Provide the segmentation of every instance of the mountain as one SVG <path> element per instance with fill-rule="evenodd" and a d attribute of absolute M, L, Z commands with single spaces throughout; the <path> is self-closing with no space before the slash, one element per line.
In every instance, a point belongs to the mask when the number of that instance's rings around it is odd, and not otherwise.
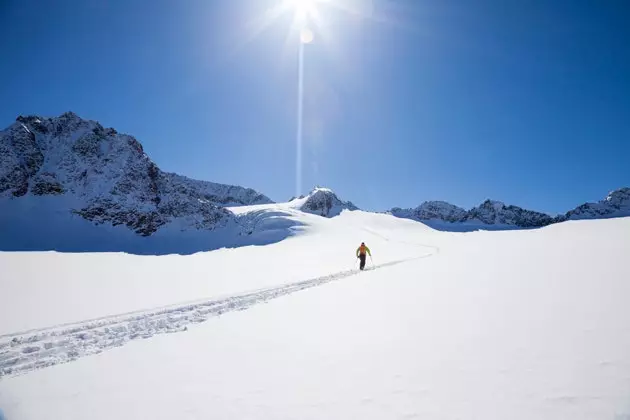
<path fill-rule="evenodd" d="M 525 209 L 512 205 L 507 205 L 499 201 L 488 200 L 469 210 L 441 201 L 428 201 L 413 209 L 392 208 L 388 213 L 398 217 L 421 221 L 438 228 L 461 230 L 467 227 L 476 228 L 535 228 L 569 220 L 610 218 L 630 216 L 630 188 L 625 187 L 611 192 L 605 199 L 595 203 L 585 203 L 563 215 L 553 217 L 547 214 Z"/>
<path fill-rule="evenodd" d="M 211 230 L 224 226 L 235 216 L 223 207 L 271 203 L 269 198 L 251 189 L 195 180 L 161 170 L 144 152 L 142 145 L 133 137 L 102 126 L 97 122 L 83 119 L 70 111 L 56 118 L 45 118 L 36 116 L 18 117 L 15 123 L 0 133 L 0 204 L 15 200 L 55 199 L 50 204 L 97 224 L 124 225 L 141 236 L 150 236 L 163 226 L 176 222 L 179 229 Z"/>
<path fill-rule="evenodd" d="M 390 212 L 393 216 L 421 221 L 432 220 L 440 220 L 448 222 L 459 222 L 465 219 L 467 214 L 466 210 L 462 208 L 443 201 L 428 201 L 413 209 L 409 209 L 393 208 Z"/>
<path fill-rule="evenodd" d="M 565 217 L 567 220 L 590 219 L 606 218 L 630 216 L 630 188 L 626 187 L 611 192 L 605 199 L 595 203 L 586 203 L 566 213 Z"/>
<path fill-rule="evenodd" d="M 301 211 L 326 217 L 333 217 L 338 215 L 344 210 L 360 210 L 352 202 L 339 199 L 337 195 L 330 189 L 321 187 L 316 187 L 306 196 L 302 196 L 291 200 L 292 207 Z"/>
<path fill-rule="evenodd" d="M 521 208 L 513 205 L 507 205 L 498 201 L 486 200 L 480 205 L 468 211 L 465 221 L 472 222 L 479 222 L 489 225 L 498 225 L 515 226 L 523 228 L 540 227 L 554 223 L 554 218 L 546 214 Z"/>
<path fill-rule="evenodd" d="M 461 225 L 481 227 L 487 226 L 502 227 L 518 227 L 522 228 L 541 227 L 552 223 L 556 220 L 547 214 L 523 209 L 519 207 L 492 200 L 486 200 L 478 206 L 469 210 L 441 201 L 428 201 L 413 209 L 392 208 L 389 213 L 395 216 L 426 222 L 433 225 L 445 222 L 454 226 Z"/>
<path fill-rule="evenodd" d="M 168 226 L 178 231 L 207 231 L 232 225 L 242 227 L 243 220 L 227 207 L 274 203 L 268 197 L 251 189 L 196 180 L 163 171 L 145 154 L 142 146 L 135 138 L 68 112 L 56 118 L 46 118 L 35 116 L 18 117 L 15 123 L 0 133 L 0 222 L 7 233 L 11 226 L 13 238 L 23 236 L 15 222 L 17 215 L 28 223 L 53 226 L 57 219 L 46 219 L 48 214 L 68 214 L 97 225 L 120 226 L 141 236 L 150 236 Z M 413 209 L 394 208 L 388 212 L 398 217 L 421 221 L 434 226 L 454 230 L 479 229 L 528 228 L 539 227 L 566 220 L 630 216 L 630 188 L 622 188 L 610 193 L 607 198 L 597 203 L 586 203 L 558 218 L 489 199 L 469 210 L 441 201 L 428 201 Z M 352 202 L 342 200 L 329 188 L 317 187 L 307 195 L 292 199 L 289 204 L 294 209 L 326 217 L 333 217 L 345 210 L 359 210 Z M 81 232 L 77 231 L 77 244 L 81 241 Z M 33 229 L 35 234 L 42 236 L 37 227 Z M 66 232 L 65 227 L 59 227 L 58 231 Z"/>

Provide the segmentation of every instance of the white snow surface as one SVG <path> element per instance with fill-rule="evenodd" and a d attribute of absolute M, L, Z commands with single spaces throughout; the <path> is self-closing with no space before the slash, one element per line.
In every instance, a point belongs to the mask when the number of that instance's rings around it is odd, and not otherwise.
<path fill-rule="evenodd" d="M 630 218 L 565 222 L 536 230 L 457 233 L 436 231 L 414 221 L 359 211 L 345 211 L 331 219 L 303 213 L 287 203 L 236 208 L 239 217 L 265 212 L 264 223 L 299 222 L 294 235 L 274 244 L 225 249 L 191 255 L 141 256 L 116 253 L 68 254 L 52 252 L 0 253 L 0 288 L 4 300 L 0 308 L 0 407 L 7 419 L 196 419 L 528 419 L 630 419 L 630 319 L 627 302 L 630 290 L 626 260 L 630 252 Z M 372 249 L 375 267 L 363 273 L 356 270 L 354 252 L 362 240 Z"/>

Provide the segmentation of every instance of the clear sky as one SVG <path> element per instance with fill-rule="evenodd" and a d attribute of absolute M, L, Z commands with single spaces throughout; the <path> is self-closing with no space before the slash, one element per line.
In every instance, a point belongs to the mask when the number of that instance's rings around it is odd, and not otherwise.
<path fill-rule="evenodd" d="M 602 199 L 609 190 L 630 184 L 630 2 L 626 0 L 469 0 L 330 0 L 318 5 L 319 24 L 312 25 L 316 39 L 304 49 L 304 89 L 303 192 L 317 184 L 331 187 L 341 196 L 368 210 L 415 206 L 425 200 L 442 199 L 468 208 L 488 198 L 552 213 L 563 212 L 583 202 Z M 295 193 L 298 35 L 292 28 L 293 13 L 276 16 L 271 12 L 280 0 L 0 0 L 0 125 L 5 128 L 20 114 L 58 115 L 68 110 L 136 136 L 159 167 L 195 178 L 252 187 L 281 202 Z M 339 2 L 352 10 L 338 11 Z"/>

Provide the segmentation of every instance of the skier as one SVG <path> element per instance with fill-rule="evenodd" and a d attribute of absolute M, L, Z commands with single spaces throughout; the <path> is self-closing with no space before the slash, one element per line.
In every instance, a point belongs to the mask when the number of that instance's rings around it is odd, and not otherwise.
<path fill-rule="evenodd" d="M 371 258 L 371 253 L 370 249 L 366 246 L 364 242 L 363 241 L 359 247 L 358 247 L 356 251 L 356 255 L 360 260 L 360 270 L 364 270 L 364 269 L 366 262 L 366 252 Z"/>

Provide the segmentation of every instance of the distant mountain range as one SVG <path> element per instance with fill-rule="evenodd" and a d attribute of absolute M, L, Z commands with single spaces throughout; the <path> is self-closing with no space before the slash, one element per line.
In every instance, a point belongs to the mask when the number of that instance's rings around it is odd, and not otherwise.
<path fill-rule="evenodd" d="M 0 215 L 10 202 L 33 203 L 46 199 L 46 208 L 53 208 L 58 212 L 67 212 L 98 225 L 124 226 L 142 236 L 150 236 L 164 227 L 175 226 L 181 231 L 209 231 L 237 223 L 237 216 L 228 207 L 274 203 L 270 198 L 252 189 L 189 179 L 183 176 L 162 171 L 144 152 L 142 145 L 133 137 L 102 126 L 97 122 L 83 119 L 69 111 L 54 119 L 37 116 L 18 117 L 16 122 L 0 133 Z M 392 215 L 428 223 L 439 223 L 454 226 L 474 226 L 482 228 L 526 228 L 539 227 L 567 220 L 630 216 L 630 188 L 622 188 L 612 192 L 601 202 L 583 204 L 561 216 L 556 217 L 496 201 L 488 200 L 469 210 L 441 201 L 425 202 L 413 209 L 394 208 L 387 212 Z M 317 187 L 308 195 L 293 199 L 296 209 L 325 217 L 334 217 L 344 210 L 359 210 L 352 202 L 342 200 L 330 189 Z"/>
<path fill-rule="evenodd" d="M 393 208 L 389 212 L 395 216 L 425 222 L 446 222 L 456 224 L 467 224 L 479 226 L 500 226 L 525 228 L 540 227 L 568 220 L 606 218 L 630 216 L 630 188 L 625 187 L 611 192 L 605 199 L 595 203 L 586 203 L 562 215 L 553 217 L 547 214 L 526 209 L 496 201 L 488 200 L 469 210 L 441 201 L 428 201 L 412 209 Z"/>

